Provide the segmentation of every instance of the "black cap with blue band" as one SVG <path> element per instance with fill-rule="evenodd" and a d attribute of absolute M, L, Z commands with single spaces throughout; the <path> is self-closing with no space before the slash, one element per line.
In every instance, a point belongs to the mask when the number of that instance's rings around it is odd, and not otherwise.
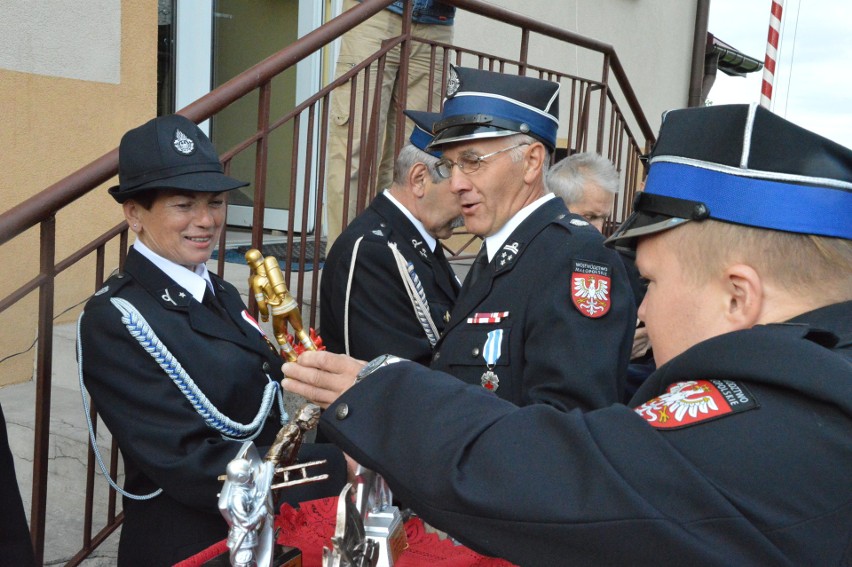
<path fill-rule="evenodd" d="M 414 127 L 409 138 L 410 143 L 419 149 L 435 157 L 440 157 L 440 151 L 434 149 L 430 149 L 429 146 L 432 142 L 434 137 L 432 130 L 436 121 L 441 117 L 440 113 L 410 110 L 405 110 L 404 114 L 410 118 L 414 123 Z"/>
<path fill-rule="evenodd" d="M 447 93 L 440 120 L 434 124 L 435 139 L 431 147 L 475 139 L 502 137 L 521 133 L 529 135 L 539 140 L 552 152 L 556 146 L 558 125 L 558 95 L 560 87 L 558 83 L 535 78 L 461 67 L 450 65 Z"/>
<path fill-rule="evenodd" d="M 665 115 L 658 140 L 650 156 L 650 168 L 644 192 L 637 194 L 633 213 L 607 242 L 619 248 L 635 248 L 635 238 L 668 229 L 688 221 L 699 221 L 707 218 L 759 228 L 805 234 L 852 239 L 852 150 L 800 127 L 757 105 L 723 105 L 670 111 Z"/>

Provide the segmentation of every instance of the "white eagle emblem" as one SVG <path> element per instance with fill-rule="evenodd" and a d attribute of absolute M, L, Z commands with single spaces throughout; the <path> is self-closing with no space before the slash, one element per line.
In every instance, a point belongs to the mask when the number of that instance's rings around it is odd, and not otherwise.
<path fill-rule="evenodd" d="M 660 429 L 672 429 L 691 425 L 733 413 L 755 408 L 757 405 L 750 393 L 740 384 L 729 381 L 705 380 L 690 380 L 672 384 L 665 393 L 636 407 L 634 411 L 654 427 Z"/>
<path fill-rule="evenodd" d="M 456 69 L 452 66 L 450 66 L 448 74 L 447 89 L 447 97 L 452 97 L 458 90 L 460 86 L 460 80 L 457 73 Z"/>
<path fill-rule="evenodd" d="M 575 274 L 573 278 L 573 299 L 575 304 L 583 314 L 593 318 L 598 318 L 608 312 L 610 306 L 609 293 L 609 278 L 585 274 Z"/>
<path fill-rule="evenodd" d="M 193 153 L 195 149 L 195 145 L 192 139 L 185 135 L 180 129 L 176 129 L 173 144 L 177 152 L 178 152 L 184 155 L 189 155 Z"/>

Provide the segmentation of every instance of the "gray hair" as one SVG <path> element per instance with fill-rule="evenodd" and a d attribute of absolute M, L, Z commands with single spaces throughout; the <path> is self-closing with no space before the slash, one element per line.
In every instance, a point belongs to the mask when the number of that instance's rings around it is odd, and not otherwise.
<path fill-rule="evenodd" d="M 540 143 L 540 140 L 525 134 L 517 134 L 509 137 L 508 140 L 511 143 L 508 145 Z M 550 168 L 551 156 L 550 152 L 547 152 L 542 163 L 542 179 L 546 179 Z M 524 147 L 518 147 L 509 152 L 514 162 L 518 162 L 523 158 L 525 150 Z"/>
<path fill-rule="evenodd" d="M 445 180 L 438 175 L 435 168 L 439 159 L 409 143 L 402 148 L 397 158 L 394 167 L 393 180 L 394 184 L 403 185 L 407 184 L 407 177 L 410 170 L 415 164 L 420 163 L 426 165 L 433 183 L 439 183 Z"/>
<path fill-rule="evenodd" d="M 550 170 L 546 179 L 547 188 L 568 205 L 572 204 L 582 199 L 585 183 L 590 180 L 602 189 L 613 194 L 619 193 L 619 174 L 612 162 L 596 153 L 588 152 L 575 154 L 567 157 L 555 164 Z"/>

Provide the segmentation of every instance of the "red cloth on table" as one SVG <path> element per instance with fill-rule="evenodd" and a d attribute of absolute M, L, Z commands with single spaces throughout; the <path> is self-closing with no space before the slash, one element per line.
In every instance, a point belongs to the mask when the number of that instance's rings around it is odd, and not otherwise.
<path fill-rule="evenodd" d="M 298 510 L 284 503 L 275 519 L 275 527 L 280 530 L 278 540 L 281 544 L 299 548 L 302 553 L 303 567 L 322 567 L 322 547 L 331 547 L 330 537 L 334 535 L 337 507 L 337 497 L 323 499 L 301 503 Z M 441 540 L 437 535 L 426 531 L 421 520 L 415 517 L 404 524 L 409 547 L 400 555 L 394 567 L 512 567 L 511 563 L 504 560 L 483 556 L 463 546 L 454 544 L 448 539 Z M 179 563 L 175 567 L 197 567 L 221 553 L 228 552 L 224 540 L 207 549 Z"/>

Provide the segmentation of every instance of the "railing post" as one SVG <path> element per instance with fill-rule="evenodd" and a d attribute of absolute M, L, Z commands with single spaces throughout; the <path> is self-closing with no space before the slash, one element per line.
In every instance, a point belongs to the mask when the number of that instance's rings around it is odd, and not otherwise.
<path fill-rule="evenodd" d="M 407 96 L 409 72 L 409 62 L 411 51 L 411 33 L 413 4 L 411 0 L 405 0 L 405 5 L 403 13 L 401 33 L 403 40 L 400 46 L 400 63 L 397 76 L 400 85 L 399 98 L 399 107 L 393 111 L 397 114 L 395 123 L 394 142 L 393 146 L 394 156 L 394 163 L 399 150 L 402 146 L 404 142 L 406 118 L 402 111 L 407 108 Z"/>
<path fill-rule="evenodd" d="M 51 215 L 40 224 L 40 272 L 44 280 L 39 289 L 38 311 L 36 373 L 36 411 L 34 434 L 33 479 L 31 513 L 31 534 L 33 541 L 36 564 L 41 565 L 44 559 L 44 545 L 47 491 L 47 469 L 49 458 L 50 410 L 51 398 L 54 299 L 55 289 L 55 215 Z"/>
<path fill-rule="evenodd" d="M 528 55 L 530 32 L 528 28 L 524 27 L 522 31 L 521 43 L 519 57 L 519 70 L 518 74 L 525 77 L 527 67 Z"/>
<path fill-rule="evenodd" d="M 262 239 L 265 209 L 268 153 L 271 97 L 271 82 L 267 81 L 260 88 L 258 104 L 257 127 L 259 136 L 256 149 L 255 176 L 255 187 L 253 209 L 252 243 L 253 247 L 258 247 Z"/>
<path fill-rule="evenodd" d="M 598 127 L 596 145 L 596 150 L 598 154 L 603 155 L 603 138 L 605 115 L 608 86 L 608 78 L 610 66 L 610 55 L 606 52 L 603 59 L 603 65 L 601 82 L 602 86 L 600 96 L 599 110 Z"/>

